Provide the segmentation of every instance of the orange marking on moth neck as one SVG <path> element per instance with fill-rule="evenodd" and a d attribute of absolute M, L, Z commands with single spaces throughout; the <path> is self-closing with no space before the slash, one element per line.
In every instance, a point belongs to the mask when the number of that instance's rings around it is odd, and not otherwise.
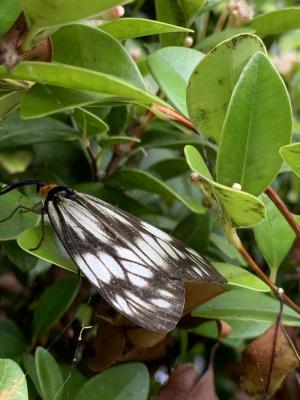
<path fill-rule="evenodd" d="M 43 186 L 42 186 L 39 191 L 39 195 L 46 197 L 47 197 L 48 193 L 54 188 L 58 186 L 57 184 L 51 184 Z"/>

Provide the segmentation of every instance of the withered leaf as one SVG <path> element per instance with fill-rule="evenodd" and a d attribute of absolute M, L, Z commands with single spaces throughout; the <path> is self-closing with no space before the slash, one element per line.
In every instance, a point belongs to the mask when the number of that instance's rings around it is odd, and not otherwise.
<path fill-rule="evenodd" d="M 300 361 L 299 356 L 296 350 L 283 327 L 280 323 L 274 355 L 272 356 L 274 337 L 276 330 L 276 326 L 274 323 L 266 332 L 249 344 L 242 354 L 242 373 L 241 382 L 246 391 L 251 395 L 253 399 L 260 400 L 264 400 L 270 398 L 280 387 L 287 374 L 292 371 L 300 365 Z"/>
<path fill-rule="evenodd" d="M 226 289 L 220 285 L 213 283 L 204 283 L 200 284 L 195 282 L 184 282 L 185 290 L 185 303 L 183 315 L 190 313 L 194 308 L 203 303 L 204 303 L 220 294 L 226 291 Z"/>

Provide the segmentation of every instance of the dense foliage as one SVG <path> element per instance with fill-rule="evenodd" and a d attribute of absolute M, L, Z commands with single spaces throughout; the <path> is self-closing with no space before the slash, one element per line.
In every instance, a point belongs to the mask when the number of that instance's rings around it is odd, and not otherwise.
<path fill-rule="evenodd" d="M 40 179 L 49 183 L 55 182 L 98 197 L 131 213 L 182 240 L 208 259 L 229 282 L 225 285 L 186 283 L 186 300 L 184 314 L 176 329 L 168 333 L 152 332 L 134 325 L 111 308 L 84 278 L 79 279 L 76 268 L 46 220 L 45 236 L 40 246 L 34 250 L 41 237 L 40 212 L 13 212 L 20 205 L 38 210 L 39 196 L 28 187 L 0 196 L 0 235 L 1 245 L 0 286 L 0 399 L 88 400 L 205 399 L 295 399 L 300 397 L 299 376 L 299 297 L 299 227 L 300 125 L 299 121 L 300 75 L 300 9 L 297 1 L 191 0 L 88 0 L 0 0 L 0 118 L 0 171 L 2 185 L 22 179 Z"/>

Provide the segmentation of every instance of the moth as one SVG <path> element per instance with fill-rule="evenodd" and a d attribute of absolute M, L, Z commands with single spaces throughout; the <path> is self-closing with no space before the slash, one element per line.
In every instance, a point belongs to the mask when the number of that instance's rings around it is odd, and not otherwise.
<path fill-rule="evenodd" d="M 0 191 L 0 195 L 25 185 L 35 185 L 37 193 L 45 197 L 42 208 L 42 228 L 45 214 L 46 214 L 58 237 L 70 257 L 103 298 L 123 315 L 138 325 L 153 331 L 167 332 L 174 329 L 182 315 L 185 300 L 183 280 L 224 284 L 226 280 L 208 261 L 191 248 L 159 229 L 126 212 L 95 197 L 65 187 L 34 180 L 24 180 L 3 187 Z"/>

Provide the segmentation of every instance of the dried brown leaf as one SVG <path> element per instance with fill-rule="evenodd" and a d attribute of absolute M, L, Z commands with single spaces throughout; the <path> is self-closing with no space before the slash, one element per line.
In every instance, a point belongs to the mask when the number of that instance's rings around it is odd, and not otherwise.
<path fill-rule="evenodd" d="M 204 283 L 200 284 L 195 282 L 184 282 L 185 290 L 185 303 L 183 315 L 190 313 L 194 308 L 203 303 L 204 303 L 220 294 L 226 291 L 226 289 L 220 285 L 213 283 Z"/>
<path fill-rule="evenodd" d="M 95 356 L 88 361 L 88 366 L 91 370 L 95 372 L 99 372 L 109 367 L 115 363 L 118 362 L 125 349 L 125 337 L 124 333 L 123 328 L 112 324 L 107 321 L 103 320 L 98 322 L 98 330 L 95 345 Z"/>
<path fill-rule="evenodd" d="M 150 331 L 144 328 L 139 328 L 135 329 L 128 329 L 126 330 L 126 334 L 128 338 L 133 345 L 138 348 L 148 348 L 152 347 L 161 341 L 166 337 L 168 333 L 166 332 L 156 332 Z"/>
<path fill-rule="evenodd" d="M 276 326 L 274 323 L 265 333 L 249 344 L 242 354 L 242 373 L 241 382 L 246 391 L 251 395 L 253 399 L 259 400 L 261 399 L 265 400 L 271 397 L 280 387 L 287 374 L 299 366 L 299 356 L 297 352 L 282 325 L 279 326 L 274 355 L 272 355 L 274 340 L 274 336 L 276 333 Z"/>

